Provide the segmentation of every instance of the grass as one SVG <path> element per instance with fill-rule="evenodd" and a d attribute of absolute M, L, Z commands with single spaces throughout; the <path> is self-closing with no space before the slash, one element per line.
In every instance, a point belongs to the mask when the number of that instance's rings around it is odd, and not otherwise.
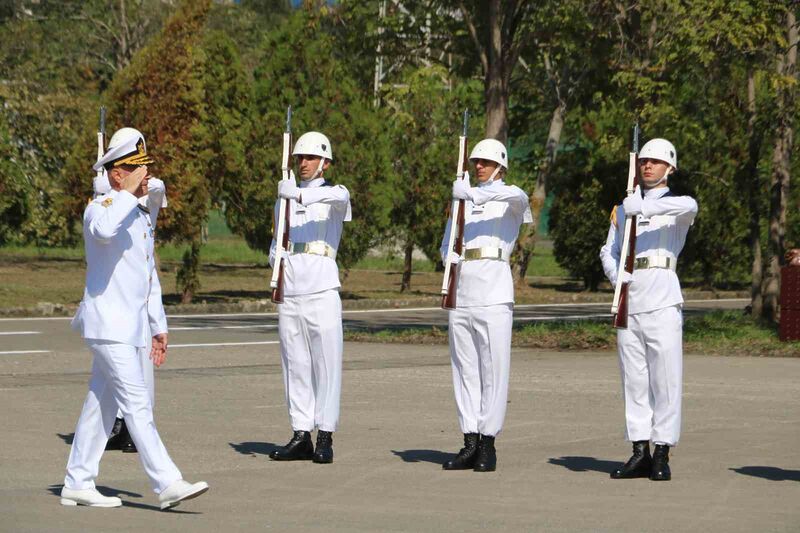
<path fill-rule="evenodd" d="M 800 357 L 800 342 L 781 343 L 774 328 L 764 326 L 737 311 L 716 311 L 704 315 L 686 318 L 684 328 L 684 352 L 714 355 L 775 356 L 788 357 Z M 608 351 L 616 349 L 616 331 L 605 323 L 589 322 L 568 323 L 564 322 L 543 322 L 515 328 L 512 339 L 512 346 L 540 349 L 573 351 L 578 350 Z M 372 332 L 345 332 L 345 338 L 349 341 L 418 344 L 448 344 L 447 331 L 438 328 L 426 329 L 383 330 Z"/>

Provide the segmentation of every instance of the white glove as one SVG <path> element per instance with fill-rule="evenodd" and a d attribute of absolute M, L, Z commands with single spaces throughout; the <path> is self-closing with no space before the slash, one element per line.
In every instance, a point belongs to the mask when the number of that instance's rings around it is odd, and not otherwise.
<path fill-rule="evenodd" d="M 301 193 L 299 188 L 294 181 L 295 180 L 283 180 L 279 181 L 278 186 L 278 195 L 282 198 L 295 200 L 299 200 Z"/>
<path fill-rule="evenodd" d="M 623 271 L 620 275 L 617 281 L 617 283 L 622 284 L 628 283 L 628 284 L 632 283 L 633 279 L 633 275 L 627 271 L 623 270 Z"/>
<path fill-rule="evenodd" d="M 459 264 L 461 260 L 461 256 L 455 252 L 454 251 L 450 251 L 446 259 L 446 263 L 455 264 L 455 265 Z"/>
<path fill-rule="evenodd" d="M 467 180 L 457 179 L 453 182 L 452 193 L 453 199 L 464 200 L 472 200 L 472 196 L 471 189 L 469 185 Z"/>
<path fill-rule="evenodd" d="M 641 193 L 640 187 L 636 186 L 634 193 L 626 198 L 623 202 L 623 206 L 626 216 L 633 216 L 638 215 L 642 213 L 642 209 L 643 199 Z"/>

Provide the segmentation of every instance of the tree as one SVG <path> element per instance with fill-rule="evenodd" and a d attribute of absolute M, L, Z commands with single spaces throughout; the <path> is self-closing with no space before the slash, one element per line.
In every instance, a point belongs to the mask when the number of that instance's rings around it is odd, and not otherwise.
<path fill-rule="evenodd" d="M 762 296 L 764 304 L 763 318 L 777 323 L 780 291 L 780 268 L 784 262 L 787 205 L 791 178 L 791 156 L 793 148 L 793 124 L 796 116 L 797 66 L 798 30 L 794 5 L 790 6 L 786 13 L 785 20 L 786 31 L 785 48 L 778 57 L 776 68 L 778 85 L 776 99 L 777 123 L 772 159 L 772 175 L 770 187 L 770 197 L 768 273 L 762 289 Z"/>
<path fill-rule="evenodd" d="M 533 3 L 526 0 L 490 0 L 486 2 L 472 2 L 468 5 L 464 0 L 458 0 L 457 5 L 479 57 L 484 79 L 484 88 L 486 124 L 485 136 L 507 142 L 508 132 L 508 109 L 511 77 L 518 63 L 521 46 L 529 38 L 529 26 L 526 19 L 530 16 L 534 8 Z"/>
<path fill-rule="evenodd" d="M 576 104 L 590 102 L 592 94 L 608 86 L 608 55 L 613 43 L 606 28 L 611 27 L 613 20 L 605 8 L 604 1 L 556 1 L 541 3 L 527 22 L 530 35 L 520 52 L 520 61 L 525 69 L 516 76 L 510 128 L 515 163 L 534 176 L 533 182 L 526 180 L 525 189 L 530 191 L 530 206 L 534 223 L 522 227 L 511 261 L 512 273 L 517 284 L 524 285 L 526 272 L 533 256 L 547 196 L 549 191 L 548 184 L 553 173 L 568 111 Z M 547 131 L 531 130 L 530 124 L 549 123 Z"/>

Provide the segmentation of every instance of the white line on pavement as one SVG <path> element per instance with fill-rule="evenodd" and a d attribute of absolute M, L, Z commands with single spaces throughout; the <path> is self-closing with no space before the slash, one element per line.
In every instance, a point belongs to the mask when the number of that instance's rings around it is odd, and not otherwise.
<path fill-rule="evenodd" d="M 571 319 L 569 320 L 579 319 L 577 320 L 585 319 L 601 317 L 611 317 L 611 313 L 604 313 L 602 314 L 581 315 L 563 316 L 551 316 L 529 317 L 514 318 L 514 322 L 541 321 L 562 320 Z"/>
<path fill-rule="evenodd" d="M 236 346 L 253 345 L 257 345 L 278 344 L 280 341 L 263 341 L 259 342 L 243 342 L 221 343 L 208 343 L 186 344 L 170 344 L 168 348 L 179 348 L 202 347 Z"/>
<path fill-rule="evenodd" d="M 46 353 L 50 353 L 50 351 L 48 350 L 28 350 L 26 351 L 0 351 L 0 355 L 12 355 L 31 354 Z"/>
<path fill-rule="evenodd" d="M 198 326 L 176 327 L 170 327 L 169 332 L 178 331 L 201 330 L 231 329 L 244 329 L 261 328 L 276 329 L 278 326 L 274 324 L 270 324 L 266 325 L 251 325 L 229 326 Z"/>
<path fill-rule="evenodd" d="M 42 332 L 36 331 L 11 331 L 9 332 L 0 332 L 0 335 L 34 335 L 39 334 Z"/>

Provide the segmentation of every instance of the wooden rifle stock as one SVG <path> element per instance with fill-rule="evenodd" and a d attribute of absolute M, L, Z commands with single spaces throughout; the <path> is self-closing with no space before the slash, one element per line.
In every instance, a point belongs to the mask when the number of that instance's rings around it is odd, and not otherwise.
<path fill-rule="evenodd" d="M 619 280 L 623 272 L 627 272 L 632 275 L 634 270 L 636 244 L 637 216 L 631 216 L 626 213 L 623 242 L 617 279 Z M 621 283 L 617 281 L 611 312 L 613 316 L 612 325 L 619 329 L 627 329 L 629 304 L 628 298 L 629 282 Z M 628 196 L 634 194 L 635 188 L 640 184 L 640 171 L 638 161 L 638 146 L 639 128 L 638 123 L 634 126 L 633 145 L 633 150 L 629 155 L 629 168 L 627 190 Z"/>
<path fill-rule="evenodd" d="M 279 218 L 275 227 L 276 231 L 275 236 L 276 242 L 275 257 L 271 282 L 272 293 L 270 298 L 273 303 L 280 304 L 284 302 L 284 271 L 285 267 L 283 254 L 287 249 L 289 245 L 290 213 L 290 202 L 284 198 L 279 199 Z M 291 105 L 287 109 L 286 127 L 283 136 L 282 165 L 282 180 L 290 180 L 291 158 L 290 154 L 291 144 Z"/>
<path fill-rule="evenodd" d="M 459 264 L 450 264 L 450 269 L 446 278 L 447 292 L 442 295 L 442 300 L 441 307 L 446 310 L 455 309 L 456 307 L 457 281 L 459 268 Z M 457 224 L 456 231 L 456 237 L 453 244 L 452 251 L 460 255 L 463 253 L 463 242 L 465 213 L 465 200 L 459 200 L 453 203 L 457 212 L 453 218 L 453 223 Z"/>
<path fill-rule="evenodd" d="M 441 307 L 447 310 L 456 309 L 457 283 L 460 263 L 451 263 L 448 257 L 451 251 L 462 255 L 463 247 L 465 216 L 465 200 L 453 200 L 450 211 L 451 222 L 450 233 L 448 240 L 447 251 L 448 255 L 444 258 L 445 264 L 445 269 L 441 293 L 442 295 Z M 459 156 L 457 166 L 457 179 L 464 179 L 464 170 L 467 164 L 467 134 L 469 113 L 466 109 L 463 114 L 462 133 L 459 139 Z"/>

